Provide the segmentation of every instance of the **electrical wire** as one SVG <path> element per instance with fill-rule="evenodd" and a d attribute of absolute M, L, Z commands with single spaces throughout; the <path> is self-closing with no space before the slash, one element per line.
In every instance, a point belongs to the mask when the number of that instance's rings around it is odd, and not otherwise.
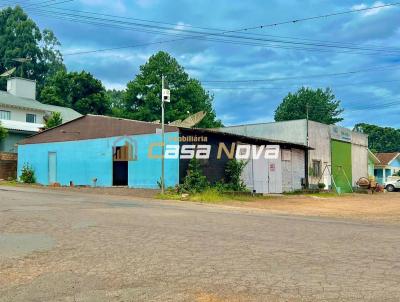
<path fill-rule="evenodd" d="M 376 55 L 376 53 L 385 53 L 393 55 L 400 55 L 400 50 L 353 46 L 332 44 L 304 42 L 291 41 L 279 39 L 270 39 L 239 35 L 228 35 L 224 32 L 217 33 L 213 32 L 205 32 L 172 28 L 168 28 L 161 26 L 157 26 L 132 22 L 94 17 L 58 12 L 40 9 L 35 9 L 34 13 L 47 16 L 54 18 L 63 18 L 67 20 L 88 23 L 90 20 L 95 25 L 101 25 L 115 28 L 115 25 L 122 26 L 117 28 L 129 30 L 130 29 L 137 31 L 166 35 L 171 35 L 171 33 L 182 33 L 191 34 L 194 36 L 184 36 L 181 40 L 192 39 L 197 39 L 211 36 L 212 37 L 221 37 L 235 39 L 241 41 L 241 43 L 249 41 L 252 42 L 266 42 L 278 44 L 289 45 L 323 48 L 344 49 L 348 50 L 367 51 L 374 52 L 370 54 Z M 129 48 L 129 46 L 124 46 L 120 48 Z M 163 41 L 163 43 L 170 42 L 171 41 Z M 311 49 L 302 49 L 306 51 Z"/>

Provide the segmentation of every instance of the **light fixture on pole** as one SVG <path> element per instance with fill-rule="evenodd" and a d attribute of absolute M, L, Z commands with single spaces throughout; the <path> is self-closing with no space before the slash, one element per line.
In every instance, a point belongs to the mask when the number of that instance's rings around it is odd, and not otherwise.
<path fill-rule="evenodd" d="M 164 75 L 162 75 L 162 80 L 161 99 L 162 119 L 161 117 L 162 133 L 162 154 L 161 158 L 162 162 L 161 181 L 161 190 L 163 194 L 165 191 L 165 144 L 165 140 L 164 136 L 165 132 L 164 127 L 164 102 L 170 102 L 170 90 L 164 88 Z"/>

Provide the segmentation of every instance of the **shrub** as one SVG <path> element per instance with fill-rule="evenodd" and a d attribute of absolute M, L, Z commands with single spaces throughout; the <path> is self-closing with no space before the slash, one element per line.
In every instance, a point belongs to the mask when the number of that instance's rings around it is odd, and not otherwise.
<path fill-rule="evenodd" d="M 183 183 L 180 187 L 180 191 L 183 192 L 192 192 L 190 193 L 202 192 L 209 187 L 209 183 L 206 178 L 203 174 L 200 164 L 199 160 L 194 158 L 190 160 L 187 175 L 184 179 Z"/>
<path fill-rule="evenodd" d="M 229 161 L 228 162 L 225 169 L 225 186 L 227 190 L 236 191 L 247 191 L 246 186 L 242 180 L 241 176 L 245 167 L 247 164 L 247 162 L 234 159 Z"/>
<path fill-rule="evenodd" d="M 324 189 L 326 185 L 324 184 L 326 183 L 318 183 L 318 188 L 320 189 Z"/>
<path fill-rule="evenodd" d="M 53 112 L 50 117 L 49 116 L 45 122 L 45 129 L 49 129 L 55 127 L 56 127 L 62 124 L 63 120 L 62 119 L 61 113 L 57 112 Z"/>
<path fill-rule="evenodd" d="M 36 183 L 36 179 L 34 170 L 29 164 L 25 164 L 22 169 L 21 172 L 20 180 L 25 183 L 30 183 L 28 184 Z"/>

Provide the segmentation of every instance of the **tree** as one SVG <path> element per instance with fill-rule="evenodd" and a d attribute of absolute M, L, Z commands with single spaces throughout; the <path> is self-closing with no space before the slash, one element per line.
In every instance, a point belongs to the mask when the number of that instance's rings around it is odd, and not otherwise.
<path fill-rule="evenodd" d="M 208 115 L 196 126 L 201 127 L 221 127 L 221 122 L 216 119 L 216 114 L 212 106 L 213 96 L 204 90 L 198 80 L 190 78 L 183 68 L 176 60 L 167 53 L 162 51 L 150 57 L 147 63 L 140 67 L 140 72 L 133 81 L 129 82 L 127 86 L 127 90 L 124 97 L 124 102 L 121 114 L 123 117 L 146 121 L 151 121 L 160 120 L 161 116 L 161 78 L 163 74 L 171 91 L 171 103 L 167 103 L 165 107 L 165 122 L 171 122 L 179 119 L 181 120 L 199 111 L 205 111 Z"/>
<path fill-rule="evenodd" d="M 114 116 L 123 116 L 124 109 L 123 111 L 124 105 L 125 91 L 122 91 L 113 89 L 111 90 L 107 90 L 106 93 L 109 100 L 111 111 L 111 115 Z"/>
<path fill-rule="evenodd" d="M 53 112 L 50 117 L 48 117 L 45 121 L 45 129 L 48 129 L 61 125 L 63 120 L 60 112 Z"/>
<path fill-rule="evenodd" d="M 53 75 L 56 71 L 65 69 L 60 51 L 59 50 L 60 44 L 52 31 L 45 29 L 42 33 L 33 20 L 32 21 L 18 5 L 14 8 L 7 8 L 0 11 L 0 73 L 17 66 L 15 74 L 29 79 L 36 80 L 38 84 L 38 92 L 42 88 L 46 77 Z M 30 58 L 30 61 L 23 63 L 14 61 L 17 58 Z M 0 81 L 0 89 L 5 89 L 6 83 L 6 79 L 2 78 Z"/>
<path fill-rule="evenodd" d="M 109 99 L 106 94 L 106 91 L 100 80 L 96 79 L 89 73 L 84 71 L 80 72 L 67 72 L 63 70 L 57 72 L 55 75 L 47 80 L 43 89 L 40 95 L 40 98 L 43 103 L 67 107 L 71 108 L 83 114 L 94 114 L 103 115 L 109 113 L 110 109 Z"/>
<path fill-rule="evenodd" d="M 360 123 L 354 126 L 354 131 L 355 131 L 367 134 L 368 135 L 369 147 L 373 152 L 400 152 L 400 129 L 397 129 L 389 127 L 382 127 L 374 125 L 364 123 Z"/>
<path fill-rule="evenodd" d="M 203 191 L 209 187 L 209 183 L 207 179 L 203 174 L 203 173 L 199 159 L 194 158 L 190 160 L 188 167 L 187 174 L 185 177 L 180 189 L 185 192 L 190 192 L 194 193 Z"/>
<path fill-rule="evenodd" d="M 278 107 L 275 112 L 275 121 L 283 121 L 307 118 L 307 110 L 308 112 L 308 119 L 326 124 L 334 124 L 343 120 L 339 115 L 344 111 L 340 107 L 340 101 L 335 99 L 335 95 L 333 94 L 332 90 L 328 88 L 324 90 L 320 89 L 312 90 L 314 89 L 302 87 L 295 94 L 290 93 L 284 98 L 282 103 Z"/>
<path fill-rule="evenodd" d="M 5 138 L 6 138 L 8 134 L 7 129 L 6 129 L 3 127 L 2 126 L 0 122 L 0 141 L 1 141 Z"/>

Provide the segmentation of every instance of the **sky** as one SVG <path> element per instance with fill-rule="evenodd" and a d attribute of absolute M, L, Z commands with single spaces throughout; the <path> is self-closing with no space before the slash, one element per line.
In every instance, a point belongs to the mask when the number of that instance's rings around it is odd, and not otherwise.
<path fill-rule="evenodd" d="M 214 95 L 214 104 L 218 118 L 226 125 L 244 124 L 273 121 L 274 111 L 285 96 L 303 86 L 315 88 L 331 88 L 344 109 L 342 126 L 351 127 L 360 122 L 400 128 L 400 6 L 395 6 L 261 28 L 224 34 L 247 37 L 243 39 L 217 36 L 203 36 L 200 40 L 197 33 L 204 30 L 217 32 L 246 28 L 338 12 L 384 5 L 390 2 L 356 0 L 352 1 L 290 0 L 255 0 L 251 1 L 205 0 L 81 0 L 67 1 L 55 6 L 47 6 L 51 0 L 21 0 L 29 14 L 41 28 L 51 28 L 61 42 L 66 65 L 69 71 L 88 71 L 101 80 L 107 88 L 124 89 L 151 55 L 161 50 L 166 51 L 176 58 L 190 76 L 201 81 L 204 87 Z M 50 12 L 54 7 L 106 14 L 126 18 L 119 21 L 130 22 L 128 26 L 107 26 L 74 20 L 67 20 Z M 66 54 L 131 45 L 138 47 L 85 54 L 71 55 Z M 149 44 L 158 41 L 178 39 L 176 34 L 197 35 L 196 39 L 183 39 L 167 43 Z M 132 23 L 151 24 L 151 28 L 140 26 L 133 29 Z M 245 81 L 250 79 L 264 80 L 253 82 L 211 82 L 216 81 Z M 154 30 L 154 26 L 169 27 L 172 30 Z M 97 18 L 111 18 L 106 16 L 91 15 Z M 191 30 L 187 33 L 173 30 Z M 317 47 L 329 44 L 335 47 Z"/>

